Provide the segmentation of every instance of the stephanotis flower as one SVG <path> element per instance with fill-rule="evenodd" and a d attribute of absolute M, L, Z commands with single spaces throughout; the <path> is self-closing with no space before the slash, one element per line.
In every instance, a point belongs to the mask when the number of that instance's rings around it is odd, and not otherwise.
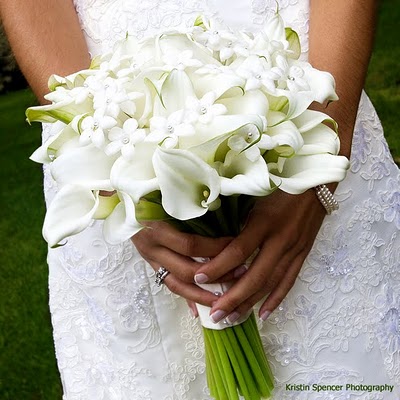
<path fill-rule="evenodd" d="M 136 119 L 131 118 L 125 121 L 122 128 L 118 127 L 114 127 L 110 130 L 108 134 L 108 138 L 110 142 L 104 149 L 105 153 L 109 155 L 115 154 L 121 151 L 122 156 L 128 159 L 133 159 L 135 152 L 135 145 L 145 139 L 146 135 L 145 129 L 138 129 L 138 123 Z"/>
<path fill-rule="evenodd" d="M 163 68 L 167 71 L 171 71 L 174 69 L 183 70 L 189 67 L 199 67 L 203 64 L 198 60 L 193 57 L 194 55 L 192 50 L 186 50 L 181 52 L 179 51 L 170 51 L 162 56 L 162 60 L 165 64 Z"/>
<path fill-rule="evenodd" d="M 113 118 L 111 116 L 105 115 L 100 111 L 95 111 L 93 116 L 84 117 L 81 123 L 81 128 L 80 143 L 83 145 L 89 144 L 91 141 L 96 147 L 100 148 L 104 146 L 105 142 L 105 135 L 108 130 L 117 125 L 117 121 Z"/>
<path fill-rule="evenodd" d="M 194 121 L 197 121 L 203 124 L 207 124 L 211 122 L 214 118 L 216 116 L 224 114 L 227 112 L 227 108 L 222 104 L 215 104 L 216 99 L 217 101 L 217 96 L 215 92 L 208 92 L 200 99 L 193 97 L 189 97 L 186 102 L 187 112 Z"/>
<path fill-rule="evenodd" d="M 276 59 L 276 67 L 272 68 L 271 70 L 276 76 L 275 80 L 278 81 L 278 87 L 280 88 L 287 89 L 294 92 L 303 91 L 307 91 L 311 89 L 305 78 L 305 74 L 303 70 L 300 65 L 291 65 L 282 55 L 278 55 Z"/>
<path fill-rule="evenodd" d="M 243 61 L 240 66 L 236 69 L 236 73 L 246 81 L 244 89 L 247 91 L 257 89 L 264 88 L 268 91 L 274 93 L 276 88 L 275 81 L 279 76 L 276 72 L 272 70 L 265 59 L 257 56 L 253 55 Z"/>
<path fill-rule="evenodd" d="M 192 124 L 193 120 L 184 110 L 178 110 L 169 115 L 167 118 L 162 116 L 155 116 L 150 119 L 150 132 L 145 141 L 161 143 L 162 142 L 165 147 L 172 148 L 176 146 L 180 137 L 185 136 L 190 136 L 195 134 L 195 130 Z"/>

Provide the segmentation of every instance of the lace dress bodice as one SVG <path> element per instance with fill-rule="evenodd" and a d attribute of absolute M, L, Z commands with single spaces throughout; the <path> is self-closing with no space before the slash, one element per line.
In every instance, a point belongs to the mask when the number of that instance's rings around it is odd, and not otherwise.
<path fill-rule="evenodd" d="M 363 93 L 354 136 L 350 171 L 346 179 L 337 188 L 340 211 L 326 218 L 311 252 L 305 263 L 294 287 L 281 305 L 260 328 L 265 346 L 277 383 L 274 400 L 351 399 L 400 399 L 400 174 L 391 157 L 377 116 L 367 96 Z M 101 222 L 96 222 L 82 233 L 71 238 L 66 246 L 48 251 L 50 302 L 57 357 L 64 388 L 64 400 L 208 400 L 202 337 L 198 322 L 190 317 L 186 303 L 163 287 L 154 285 L 154 272 L 140 256 L 130 241 L 112 247 L 102 239 Z M 309 8 L 308 0 L 149 0 L 74 0 L 76 9 L 92 55 L 110 51 L 115 41 L 125 36 L 127 32 L 140 38 L 165 30 L 188 27 L 201 14 L 219 19 L 230 27 L 257 30 L 268 16 L 276 10 L 277 2 L 284 21 L 300 33 L 304 54 L 306 58 Z M 369 385 L 384 384 L 397 385 L 392 393 L 363 390 L 345 390 L 334 392 L 292 391 L 287 389 L 287 384 L 301 384 L 344 385 L 348 383 Z M 45 177 L 46 198 L 49 202 L 57 189 L 47 171 Z M 52 134 L 47 125 L 43 136 Z"/>

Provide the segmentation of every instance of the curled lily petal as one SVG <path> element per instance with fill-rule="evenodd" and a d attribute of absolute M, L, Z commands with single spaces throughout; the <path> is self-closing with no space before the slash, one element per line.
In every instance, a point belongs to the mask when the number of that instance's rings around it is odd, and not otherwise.
<path fill-rule="evenodd" d="M 111 244 L 114 245 L 124 242 L 140 231 L 143 227 L 136 219 L 135 206 L 131 197 L 123 192 L 118 192 L 121 202 L 119 202 L 104 222 L 103 229 L 103 234 L 106 241 Z"/>
<path fill-rule="evenodd" d="M 69 236 L 74 235 L 84 230 L 91 222 L 95 213 L 99 203 L 98 196 L 98 192 L 94 192 L 81 186 L 75 185 L 66 185 L 60 189 L 51 202 L 46 214 L 43 229 L 43 236 L 52 248 Z"/>
<path fill-rule="evenodd" d="M 152 164 L 152 155 L 156 146 L 151 143 L 141 143 L 136 146 L 134 158 L 128 159 L 121 157 L 115 162 L 111 170 L 110 181 L 111 179 L 111 185 L 117 190 L 121 191 L 130 195 L 135 203 L 139 202 L 140 198 L 149 193 L 159 188 L 157 179 Z"/>
<path fill-rule="evenodd" d="M 110 181 L 110 172 L 116 158 L 116 156 L 108 156 L 102 151 L 92 145 L 89 145 L 84 147 L 76 148 L 67 151 L 55 159 L 50 166 L 50 170 L 53 177 L 59 184 L 76 184 L 94 190 L 100 190 L 113 191 Z"/>
<path fill-rule="evenodd" d="M 349 166 L 349 162 L 346 157 L 327 154 L 315 154 L 317 155 L 298 156 L 282 160 L 284 162 L 275 164 L 271 163 L 268 164 L 271 180 L 282 190 L 291 194 L 300 194 L 309 189 L 318 185 L 341 181 L 345 178 L 347 170 Z"/>
<path fill-rule="evenodd" d="M 154 154 L 153 159 L 154 168 L 159 184 L 162 196 L 162 204 L 166 212 L 173 217 L 182 220 L 186 220 L 198 217 L 205 214 L 208 210 L 218 198 L 220 191 L 220 184 L 219 177 L 216 171 L 199 157 L 189 151 L 185 150 L 170 149 L 158 148 Z"/>
<path fill-rule="evenodd" d="M 238 194 L 244 194 L 252 196 L 264 196 L 269 194 L 272 190 L 269 177 L 269 173 L 267 165 L 265 161 L 262 157 L 258 157 L 256 161 L 253 162 L 248 159 L 244 153 L 238 153 L 230 150 L 227 155 L 225 162 L 220 168 L 221 182 L 221 194 L 227 196 Z"/>
<path fill-rule="evenodd" d="M 339 151 L 340 147 L 340 143 L 339 138 L 336 132 L 332 129 L 322 123 L 317 126 L 302 134 L 304 140 L 304 144 L 301 149 L 296 153 L 299 155 L 303 155 L 318 154 L 327 153 L 336 155 Z"/>

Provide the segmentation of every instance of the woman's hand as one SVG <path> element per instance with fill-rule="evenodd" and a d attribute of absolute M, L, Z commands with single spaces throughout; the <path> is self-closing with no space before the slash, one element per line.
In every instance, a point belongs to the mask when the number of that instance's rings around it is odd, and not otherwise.
<path fill-rule="evenodd" d="M 183 297 L 188 300 L 189 306 L 192 310 L 194 315 L 197 315 L 197 311 L 194 305 L 191 301 L 211 307 L 212 303 L 219 299 L 216 295 L 200 288 L 194 282 L 194 276 L 197 270 L 202 264 L 196 262 L 190 257 L 213 257 L 222 252 L 225 247 L 229 244 L 232 238 L 218 238 L 220 239 L 207 238 L 199 235 L 183 233 L 178 231 L 166 222 L 148 222 L 143 230 L 134 236 L 132 240 L 138 251 L 149 263 L 156 272 L 162 265 L 171 273 L 166 277 L 164 282 L 171 291 Z"/>
<path fill-rule="evenodd" d="M 231 270 L 245 263 L 248 258 L 259 248 L 259 252 L 252 262 L 247 272 L 222 296 L 213 305 L 210 315 L 215 323 L 227 317 L 227 322 L 232 323 L 267 295 L 258 315 L 264 320 L 282 301 L 293 285 L 304 261 L 312 246 L 326 213 L 312 189 L 303 194 L 295 196 L 279 191 L 258 201 L 250 214 L 245 227 L 239 236 L 230 242 L 221 253 L 198 269 L 195 276 L 196 282 L 203 283 L 212 282 L 227 274 Z"/>

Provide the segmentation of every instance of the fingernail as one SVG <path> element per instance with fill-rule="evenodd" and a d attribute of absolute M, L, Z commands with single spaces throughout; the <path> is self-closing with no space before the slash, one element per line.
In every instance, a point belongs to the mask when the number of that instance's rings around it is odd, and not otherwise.
<path fill-rule="evenodd" d="M 228 317 L 226 317 L 226 320 L 228 324 L 232 324 L 238 320 L 240 316 L 240 313 L 236 311 L 232 312 L 229 316 L 228 314 Z"/>
<path fill-rule="evenodd" d="M 234 278 L 238 278 L 245 274 L 246 273 L 248 269 L 245 265 L 241 265 L 240 267 L 236 268 L 236 270 L 234 272 Z"/>
<path fill-rule="evenodd" d="M 201 284 L 206 283 L 209 279 L 207 275 L 203 273 L 199 273 L 201 274 L 196 274 L 194 277 L 194 279 L 197 284 Z"/>
<path fill-rule="evenodd" d="M 262 321 L 266 321 L 269 316 L 270 316 L 271 312 L 269 311 L 265 311 L 261 314 L 260 318 Z"/>
<path fill-rule="evenodd" d="M 216 291 L 214 293 L 215 296 L 220 297 L 222 296 L 222 292 Z"/>
<path fill-rule="evenodd" d="M 226 315 L 226 312 L 225 312 L 221 310 L 218 310 L 216 311 L 210 315 L 211 320 L 215 323 L 217 323 L 223 319 Z"/>

